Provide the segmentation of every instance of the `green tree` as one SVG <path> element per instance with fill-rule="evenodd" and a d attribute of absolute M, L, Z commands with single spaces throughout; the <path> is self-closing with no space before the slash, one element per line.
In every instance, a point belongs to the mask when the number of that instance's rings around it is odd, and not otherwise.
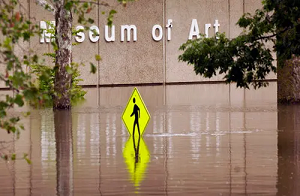
<path fill-rule="evenodd" d="M 277 67 L 272 64 L 273 60 L 272 51 L 277 55 L 278 69 L 282 68 L 286 61 L 300 55 L 300 0 L 264 0 L 261 9 L 257 9 L 254 15 L 246 13 L 238 20 L 237 25 L 245 30 L 240 35 L 233 39 L 227 39 L 224 33 L 211 38 L 205 38 L 202 36 L 198 39 L 186 41 L 179 49 L 185 52 L 179 56 L 179 60 L 187 63 L 193 65 L 195 73 L 209 78 L 217 74 L 224 74 L 224 79 L 227 83 L 236 82 L 237 87 L 249 88 L 250 84 L 256 88 L 266 86 L 268 83 L 264 80 L 270 72 L 277 72 Z M 274 45 L 270 48 L 270 43 Z M 297 74 L 300 76 L 300 72 Z"/>
<path fill-rule="evenodd" d="M 14 133 L 19 137 L 20 131 L 25 128 L 19 123 L 21 116 L 12 114 L 8 112 L 16 106 L 21 107 L 27 102 L 36 106 L 40 106 L 44 103 L 53 100 L 53 105 L 54 109 L 70 109 L 71 103 L 72 92 L 79 90 L 77 89 L 72 89 L 72 74 L 79 74 L 71 68 L 75 65 L 71 60 L 72 46 L 72 31 L 73 15 L 76 15 L 79 23 L 84 25 L 88 29 L 89 23 L 93 23 L 93 19 L 87 17 L 87 15 L 96 5 L 103 6 L 109 6 L 107 3 L 96 0 L 85 1 L 77 0 L 36 0 L 36 2 L 50 12 L 54 14 L 56 22 L 54 36 L 55 41 L 52 43 L 55 53 L 54 55 L 55 61 L 53 69 L 42 69 L 43 71 L 39 72 L 38 79 L 45 81 L 49 81 L 53 78 L 54 90 L 50 88 L 42 88 L 33 81 L 33 77 L 35 73 L 26 71 L 25 67 L 40 67 L 44 66 L 42 59 L 33 51 L 28 51 L 22 48 L 32 37 L 40 35 L 40 31 L 39 26 L 31 21 L 28 15 L 21 11 L 22 4 L 17 0 L 0 0 L 0 63 L 4 71 L 0 73 L 0 81 L 4 82 L 6 86 L 14 92 L 13 95 L 6 95 L 4 99 L 0 99 L 0 128 L 10 133 Z M 0 156 L 5 159 L 16 160 L 16 155 L 10 155 L 0 150 Z M 116 11 L 112 10 L 108 14 L 108 24 L 112 24 L 112 19 Z M 128 0 L 116 0 L 125 6 Z M 100 57 L 96 56 L 96 60 L 100 60 Z M 29 162 L 26 155 L 23 156 Z M 92 70 L 96 71 L 94 66 Z M 25 113 L 24 116 L 30 115 Z"/>
<path fill-rule="evenodd" d="M 73 30 L 72 26 L 73 22 L 73 14 L 78 16 L 77 22 L 85 25 L 87 29 L 89 24 L 95 21 L 91 18 L 85 16 L 97 5 L 102 6 L 109 6 L 109 3 L 101 2 L 97 0 L 89 0 L 85 1 L 79 0 L 36 0 L 36 2 L 42 6 L 47 10 L 52 12 L 54 14 L 55 22 L 55 29 L 54 36 L 55 42 L 52 43 L 54 47 L 55 51 L 55 64 L 54 68 L 55 72 L 54 83 L 54 92 L 53 109 L 70 109 L 71 105 L 71 90 L 72 72 L 70 72 L 72 65 L 72 36 Z M 108 24 L 112 25 L 111 24 L 113 15 L 117 12 L 114 10 L 110 10 L 108 17 Z M 116 0 L 125 6 L 128 0 Z M 92 67 L 92 71 L 95 72 L 95 67 Z"/>

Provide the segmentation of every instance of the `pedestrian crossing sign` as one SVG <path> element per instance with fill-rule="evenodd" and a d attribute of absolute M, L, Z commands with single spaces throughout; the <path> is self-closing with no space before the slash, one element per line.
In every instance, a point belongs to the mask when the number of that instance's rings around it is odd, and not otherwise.
<path fill-rule="evenodd" d="M 150 119 L 150 115 L 144 102 L 137 88 L 134 88 L 134 89 L 131 96 L 128 101 L 127 105 L 122 115 L 122 119 L 130 135 L 143 135 L 144 132 Z"/>

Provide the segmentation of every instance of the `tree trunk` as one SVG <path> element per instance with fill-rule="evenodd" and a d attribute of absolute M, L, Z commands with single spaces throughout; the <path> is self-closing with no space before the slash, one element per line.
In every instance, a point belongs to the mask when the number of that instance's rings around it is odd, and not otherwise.
<path fill-rule="evenodd" d="M 53 104 L 54 109 L 70 109 L 71 107 L 70 93 L 71 83 L 71 75 L 67 71 L 67 67 L 70 67 L 71 62 L 72 42 L 72 16 L 70 11 L 64 8 L 65 0 L 56 0 L 55 3 L 55 13 L 56 29 L 55 27 L 57 49 L 56 54 L 56 58 L 55 65 L 56 69 L 55 73 L 54 90 L 55 88 L 54 106 Z"/>
<path fill-rule="evenodd" d="M 277 75 L 278 81 L 278 102 L 281 103 L 300 103 L 300 58 L 294 57 L 290 60 L 287 60 L 283 68 L 280 68 L 280 66 L 278 66 L 278 71 Z"/>

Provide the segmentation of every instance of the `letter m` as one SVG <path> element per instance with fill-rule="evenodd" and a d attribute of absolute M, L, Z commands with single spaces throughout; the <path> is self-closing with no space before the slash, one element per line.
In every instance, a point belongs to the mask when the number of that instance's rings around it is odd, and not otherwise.
<path fill-rule="evenodd" d="M 127 32 L 127 42 L 131 41 L 131 29 L 133 32 L 133 41 L 137 41 L 137 27 L 134 25 L 121 25 L 121 41 L 123 42 L 125 39 L 125 29 Z"/>
<path fill-rule="evenodd" d="M 54 37 L 53 34 L 54 36 L 55 21 L 46 22 L 44 21 L 40 21 L 40 33 L 41 31 L 40 38 L 40 43 L 49 43 L 50 41 L 54 41 Z"/>

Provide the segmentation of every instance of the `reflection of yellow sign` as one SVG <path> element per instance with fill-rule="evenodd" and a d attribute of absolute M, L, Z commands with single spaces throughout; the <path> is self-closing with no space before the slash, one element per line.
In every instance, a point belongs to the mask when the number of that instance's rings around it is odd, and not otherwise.
<path fill-rule="evenodd" d="M 143 134 L 150 119 L 150 115 L 136 87 L 134 90 L 131 96 L 123 113 L 122 117 L 124 124 L 125 124 L 130 135 L 132 135 L 136 133 L 140 133 L 139 135 Z"/>
<path fill-rule="evenodd" d="M 140 184 L 140 183 L 144 178 L 144 174 L 146 170 L 148 163 L 150 159 L 150 154 L 146 145 L 142 137 L 137 135 L 134 136 L 135 140 L 133 140 L 133 136 L 130 136 L 130 137 L 126 143 L 123 151 L 123 155 L 126 165 L 127 163 L 127 168 L 130 174 L 130 178 L 135 187 L 138 188 Z"/>

